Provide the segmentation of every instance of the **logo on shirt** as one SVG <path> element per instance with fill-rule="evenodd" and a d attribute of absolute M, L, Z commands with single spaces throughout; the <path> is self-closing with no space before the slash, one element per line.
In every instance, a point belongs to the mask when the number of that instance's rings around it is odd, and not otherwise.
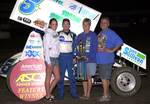
<path fill-rule="evenodd" d="M 87 53 L 90 52 L 91 40 L 90 36 L 89 38 L 88 36 L 86 40 L 85 50 Z"/>
<path fill-rule="evenodd" d="M 60 41 L 64 41 L 65 40 L 64 36 L 60 36 L 59 39 Z"/>

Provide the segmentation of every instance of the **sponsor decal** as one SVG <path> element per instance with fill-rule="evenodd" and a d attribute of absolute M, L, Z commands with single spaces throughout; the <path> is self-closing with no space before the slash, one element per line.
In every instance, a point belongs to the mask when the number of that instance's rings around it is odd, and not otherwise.
<path fill-rule="evenodd" d="M 24 0 L 24 1 L 20 3 L 19 8 L 20 13 L 27 15 L 31 14 L 37 10 L 38 8 L 39 10 L 39 4 L 44 0 Z"/>
<path fill-rule="evenodd" d="M 29 44 L 36 45 L 40 45 L 41 43 L 41 41 L 37 40 L 29 39 Z"/>
<path fill-rule="evenodd" d="M 26 49 L 38 48 L 42 48 L 42 46 L 36 46 L 30 45 L 26 45 Z"/>
<path fill-rule="evenodd" d="M 146 54 L 143 53 L 139 51 L 128 45 L 124 43 L 120 51 L 117 52 L 118 57 L 119 56 L 122 55 L 120 56 L 131 62 L 139 66 L 140 67 L 144 68 L 145 70 L 146 68 Z"/>
<path fill-rule="evenodd" d="M 22 21 L 23 19 L 20 15 L 19 17 L 18 15 L 17 20 Z"/>
<path fill-rule="evenodd" d="M 43 80 L 42 77 L 44 74 L 45 73 L 40 74 L 42 73 L 24 73 L 20 75 L 16 80 L 16 82 L 22 82 L 20 83 L 28 82 L 32 82 L 30 81 L 34 82 L 38 82 Z"/>
<path fill-rule="evenodd" d="M 15 95 L 16 96 L 21 99 L 25 101 L 35 101 L 39 100 L 44 97 L 46 93 L 45 90 L 44 84 L 45 78 L 45 64 L 43 60 L 36 59 L 30 58 L 21 61 L 14 66 L 9 76 L 9 83 L 8 83 L 12 91 Z"/>
<path fill-rule="evenodd" d="M 25 23 L 26 23 L 30 24 L 31 22 L 32 21 L 28 18 L 24 17 L 24 18 L 20 16 L 19 17 L 18 15 L 17 20 L 22 21 Z"/>
<path fill-rule="evenodd" d="M 86 6 L 80 4 L 75 1 L 69 0 L 51 0 L 57 3 L 59 5 L 63 6 L 69 10 L 70 10 L 82 16 L 85 16 L 90 19 L 93 20 L 97 18 L 99 18 L 97 17 L 101 14 L 93 12 L 90 10 L 91 9 Z"/>
<path fill-rule="evenodd" d="M 30 57 L 28 58 L 32 57 L 35 58 L 36 57 L 40 57 L 40 52 L 39 51 L 29 50 L 27 51 L 25 51 L 25 56 Z"/>
<path fill-rule="evenodd" d="M 44 60 L 43 48 L 43 44 L 40 34 L 35 32 L 36 31 L 32 31 L 29 36 L 26 43 L 25 47 L 24 47 L 22 55 L 20 59 L 23 60 L 27 58 L 31 58 L 42 59 Z"/>
<path fill-rule="evenodd" d="M 125 55 L 130 59 L 134 61 L 139 64 L 142 64 L 145 58 L 146 57 L 142 54 L 131 48 L 127 47 L 126 46 L 123 52 L 124 54 Z"/>
<path fill-rule="evenodd" d="M 27 18 L 23 18 L 23 22 L 30 24 L 31 22 L 31 20 Z"/>
<path fill-rule="evenodd" d="M 26 64 L 22 64 L 21 68 L 21 72 L 22 71 L 35 70 L 39 71 L 40 70 L 42 69 L 42 65 L 40 64 L 36 65 L 38 64 L 31 64 L 33 65 Z"/>

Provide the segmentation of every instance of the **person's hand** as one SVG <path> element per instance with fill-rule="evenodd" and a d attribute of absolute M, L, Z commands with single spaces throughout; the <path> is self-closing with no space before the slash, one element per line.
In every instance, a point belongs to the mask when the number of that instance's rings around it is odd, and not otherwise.
<path fill-rule="evenodd" d="M 76 56 L 76 63 L 78 59 L 79 60 L 83 60 L 88 61 L 88 58 L 85 56 L 81 56 L 83 57 Z"/>
<path fill-rule="evenodd" d="M 88 61 L 88 58 L 85 56 L 82 57 L 86 60 L 84 61 Z"/>
<path fill-rule="evenodd" d="M 80 57 L 78 56 L 76 56 L 76 61 L 80 59 Z"/>
<path fill-rule="evenodd" d="M 76 64 L 77 63 L 77 59 L 75 58 L 73 58 L 73 64 Z"/>

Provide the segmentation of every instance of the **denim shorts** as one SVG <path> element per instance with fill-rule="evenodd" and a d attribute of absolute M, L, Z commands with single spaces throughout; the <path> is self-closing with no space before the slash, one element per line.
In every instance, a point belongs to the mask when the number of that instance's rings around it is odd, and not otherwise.
<path fill-rule="evenodd" d="M 87 75 L 92 76 L 94 76 L 96 72 L 96 63 L 86 63 L 87 71 Z"/>
<path fill-rule="evenodd" d="M 112 67 L 113 64 L 98 64 L 98 72 L 100 76 L 101 79 L 110 80 L 111 79 Z"/>
<path fill-rule="evenodd" d="M 59 66 L 59 62 L 58 58 L 56 58 L 50 57 L 50 61 L 51 63 L 50 64 L 52 67 Z M 47 66 L 47 63 L 46 64 Z"/>
<path fill-rule="evenodd" d="M 58 58 L 56 58 L 50 57 L 50 59 L 52 67 L 59 66 L 59 62 Z"/>

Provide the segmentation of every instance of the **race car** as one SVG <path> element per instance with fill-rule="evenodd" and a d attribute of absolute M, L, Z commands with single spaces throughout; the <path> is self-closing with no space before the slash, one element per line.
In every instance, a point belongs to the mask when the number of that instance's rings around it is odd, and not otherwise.
<path fill-rule="evenodd" d="M 112 76 L 111 83 L 111 87 L 113 91 L 117 94 L 121 96 L 132 96 L 134 95 L 140 90 L 141 86 L 141 75 L 146 75 L 145 73 L 141 73 L 141 69 L 142 70 L 145 70 L 143 72 L 145 72 L 146 68 L 146 55 L 140 52 L 126 44 L 124 44 L 121 49 L 117 53 L 116 60 L 113 66 Z M 22 52 L 19 52 L 6 60 L 5 62 L 1 64 L 0 69 L 0 76 L 7 78 L 8 75 L 9 77 L 9 72 L 10 72 L 14 65 L 18 63 L 22 54 Z M 92 81 L 93 85 L 97 85 L 101 84 L 101 80 L 97 72 L 95 76 L 92 77 Z M 74 65 L 74 68 L 72 69 L 74 72 L 75 77 L 77 77 L 76 75 L 77 65 Z M 67 72 L 66 74 L 65 81 L 67 81 Z M 77 82 L 81 82 L 79 81 L 77 80 Z"/>

